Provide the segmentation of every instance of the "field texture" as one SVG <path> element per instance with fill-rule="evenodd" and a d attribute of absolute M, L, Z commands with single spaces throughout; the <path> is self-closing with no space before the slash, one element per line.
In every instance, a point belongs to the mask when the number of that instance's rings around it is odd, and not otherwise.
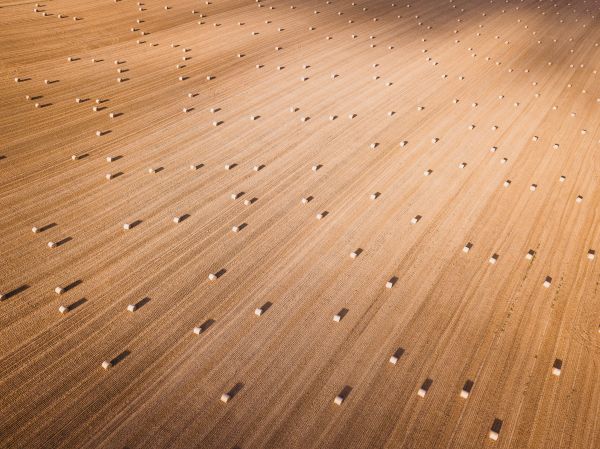
<path fill-rule="evenodd" d="M 600 1 L 351 0 L 54 0 L 40 3 L 0 0 L 0 448 L 398 449 L 599 449 L 600 439 Z"/>

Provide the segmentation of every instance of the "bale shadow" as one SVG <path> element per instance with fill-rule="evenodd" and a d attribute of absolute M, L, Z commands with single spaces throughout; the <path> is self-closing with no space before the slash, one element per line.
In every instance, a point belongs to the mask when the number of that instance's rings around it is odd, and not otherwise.
<path fill-rule="evenodd" d="M 429 378 L 427 378 L 423 383 L 421 387 L 421 389 L 422 389 L 426 392 L 429 390 L 433 383 L 433 380 Z"/>
<path fill-rule="evenodd" d="M 213 319 L 208 319 L 202 323 L 199 327 L 203 333 L 211 327 L 215 322 L 215 320 Z"/>
<path fill-rule="evenodd" d="M 84 297 L 80 299 L 67 306 L 67 309 L 70 311 L 74 310 L 80 306 L 84 304 L 88 301 L 87 298 Z"/>
<path fill-rule="evenodd" d="M 345 385 L 342 389 L 338 395 L 339 396 L 345 401 L 347 399 L 351 392 L 353 388 L 351 386 L 347 385 Z"/>
<path fill-rule="evenodd" d="M 243 383 L 239 382 L 238 382 L 230 389 L 228 393 L 231 399 L 232 399 L 243 389 L 245 385 Z"/>
<path fill-rule="evenodd" d="M 262 305 L 261 308 L 263 313 L 265 313 L 271 308 L 273 304 L 270 302 L 268 301 Z"/>
<path fill-rule="evenodd" d="M 491 430 L 494 432 L 499 433 L 502 427 L 503 423 L 503 421 L 497 418 L 495 418 L 492 425 Z"/>
<path fill-rule="evenodd" d="M 405 349 L 402 347 L 398 347 L 394 353 L 393 352 L 393 356 L 397 358 L 398 360 L 402 357 L 405 352 Z"/>
<path fill-rule="evenodd" d="M 140 220 L 135 220 L 129 224 L 129 229 L 132 229 L 136 227 L 142 223 L 144 221 Z"/>
<path fill-rule="evenodd" d="M 72 239 L 72 237 L 66 237 L 56 242 L 55 243 L 57 247 L 59 247 L 71 241 Z"/>
<path fill-rule="evenodd" d="M 84 282 L 80 279 L 77 280 L 72 282 L 64 287 L 63 288 L 64 292 L 71 290 L 76 287 L 83 283 Z"/>
<path fill-rule="evenodd" d="M 470 393 L 471 392 L 474 385 L 474 383 L 472 380 L 468 379 L 465 383 L 463 387 L 463 390 L 468 393 Z"/>
<path fill-rule="evenodd" d="M 348 313 L 349 313 L 349 309 L 345 308 L 342 308 L 338 313 L 337 315 L 341 318 L 340 319 L 339 321 L 343 320 Z"/>
<path fill-rule="evenodd" d="M 128 350 L 126 350 L 122 352 L 110 361 L 113 366 L 115 366 L 120 363 L 124 360 L 130 355 L 130 351 Z"/>
<path fill-rule="evenodd" d="M 5 300 L 10 299 L 10 298 L 19 294 L 26 290 L 30 287 L 28 284 L 24 284 L 10 291 L 3 294 L 0 300 L 4 301 Z"/>
<path fill-rule="evenodd" d="M 57 226 L 57 223 L 53 222 L 48 224 L 47 224 L 39 228 L 38 227 L 38 232 L 44 232 L 48 230 Z"/>
<path fill-rule="evenodd" d="M 151 301 L 149 297 L 145 297 L 143 298 L 134 304 L 136 310 L 138 310 Z"/>

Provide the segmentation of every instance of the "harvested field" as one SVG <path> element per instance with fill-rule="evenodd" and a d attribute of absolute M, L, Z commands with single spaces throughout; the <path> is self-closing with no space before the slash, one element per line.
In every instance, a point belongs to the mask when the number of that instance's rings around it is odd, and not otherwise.
<path fill-rule="evenodd" d="M 395 3 L 391 0 L 177 0 L 52 0 L 40 3 L 0 0 L 0 448 L 225 448 L 596 449 L 600 447 L 600 188 L 600 6 L 599 0 L 424 0 Z"/>

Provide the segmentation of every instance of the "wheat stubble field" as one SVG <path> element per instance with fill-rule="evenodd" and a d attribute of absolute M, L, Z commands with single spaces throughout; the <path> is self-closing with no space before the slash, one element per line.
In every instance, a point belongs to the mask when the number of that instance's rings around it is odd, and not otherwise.
<path fill-rule="evenodd" d="M 0 447 L 7 448 L 298 448 L 540 449 L 600 447 L 600 32 L 598 1 L 438 1 L 190 0 L 56 0 L 39 2 L 0 1 Z"/>

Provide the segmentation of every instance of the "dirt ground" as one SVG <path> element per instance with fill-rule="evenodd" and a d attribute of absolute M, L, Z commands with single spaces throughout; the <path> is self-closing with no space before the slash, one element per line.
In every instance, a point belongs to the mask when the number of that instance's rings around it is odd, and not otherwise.
<path fill-rule="evenodd" d="M 225 448 L 596 449 L 600 447 L 600 37 L 600 1 L 592 1 L 371 0 L 141 0 L 53 0 L 40 3 L 0 0 L 0 448 Z"/>

